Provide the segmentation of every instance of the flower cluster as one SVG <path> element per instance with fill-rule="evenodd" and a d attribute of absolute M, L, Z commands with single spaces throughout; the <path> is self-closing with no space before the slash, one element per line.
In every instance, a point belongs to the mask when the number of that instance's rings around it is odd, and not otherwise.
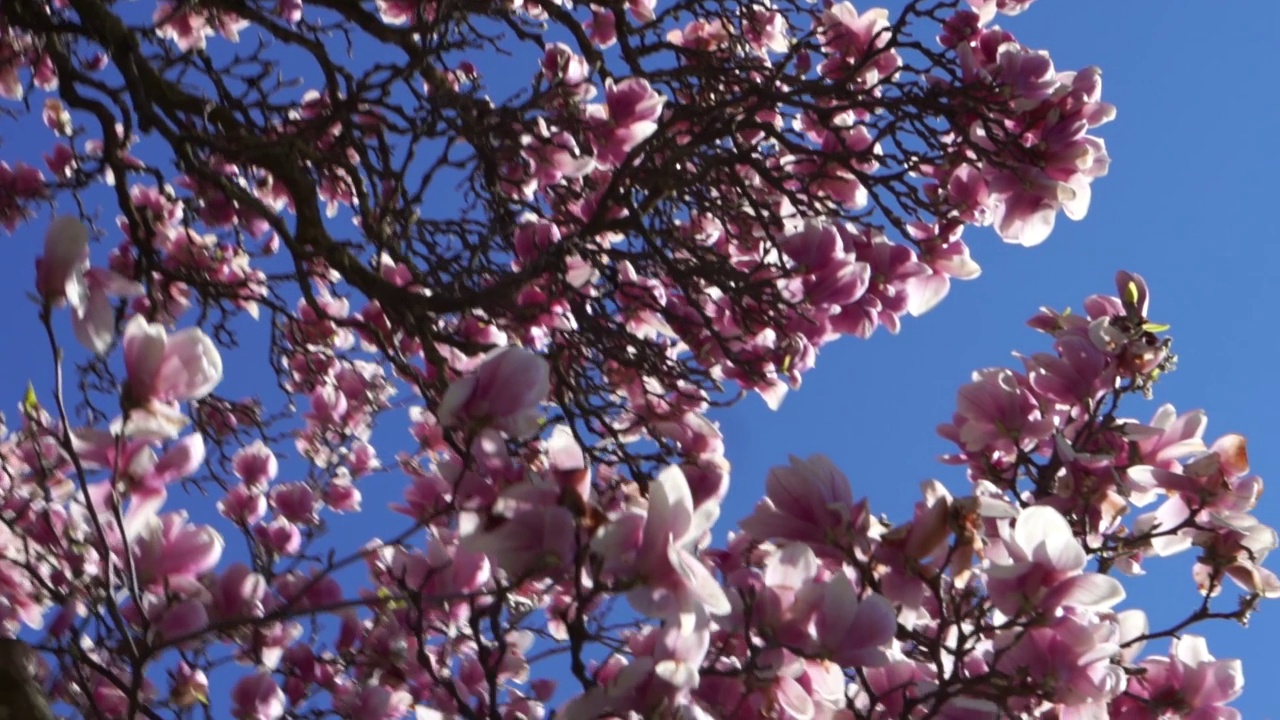
<path fill-rule="evenodd" d="M 1109 159 L 1094 130 L 1114 117 L 1095 68 L 1066 73 L 992 21 L 1025 10 L 1031 1 L 907 2 L 898 15 L 849 3 L 695 0 L 586 5 L 518 0 L 475 7 L 424 0 L 334 4 L 157 1 L 151 15 L 122 16 L 105 0 L 21 0 L 0 12 L 0 99 L 28 102 L 53 140 L 43 159 L 0 159 L 0 227 L 25 236 L 52 203 L 80 210 L 47 223 L 32 295 L 53 368 L 51 391 L 29 389 L 13 425 L 0 428 L 0 631 L 37 649 L 33 680 L 60 710 L 115 719 L 208 713 L 243 718 L 709 718 L 1232 718 L 1243 680 L 1238 662 L 1215 659 L 1192 629 L 1208 619 L 1246 620 L 1259 600 L 1280 596 L 1280 580 L 1263 562 L 1280 541 L 1253 513 L 1263 490 L 1237 434 L 1205 442 L 1205 414 L 1161 407 L 1148 423 L 1117 414 L 1130 395 L 1149 395 L 1174 360 L 1139 275 L 1118 273 L 1115 294 L 1088 297 L 1080 313 L 1043 310 L 1030 320 L 1050 348 L 974 374 L 941 432 L 970 485 L 961 493 L 929 480 L 909 520 L 892 524 L 825 457 L 794 458 L 766 474 L 765 495 L 725 538 L 717 532 L 732 474 L 711 409 L 751 392 L 775 408 L 836 338 L 894 332 L 944 299 L 953 281 L 978 277 L 966 229 L 991 225 L 1005 241 L 1031 246 L 1047 238 L 1059 212 L 1079 220 Z M 1161 629 L 1127 601 L 1123 576 L 1194 547 L 1196 604 L 1184 621 Z M 527 87 L 505 99 L 485 74 L 497 49 L 529 67 Z M 347 529 L 389 504 L 374 536 L 352 541 Z M 114 225 L 88 224 L 102 201 L 119 206 Z M 1242 592 L 1237 610 L 1217 609 L 1228 580 Z M 1169 637 L 1168 655 L 1142 655 L 1148 640 Z M 408 416 L 403 446 L 386 427 Z M 116 244 L 96 263 L 94 236 Z"/>

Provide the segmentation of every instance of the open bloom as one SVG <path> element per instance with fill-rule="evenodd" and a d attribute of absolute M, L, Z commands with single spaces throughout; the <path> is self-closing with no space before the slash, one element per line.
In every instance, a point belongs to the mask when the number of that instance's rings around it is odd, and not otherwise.
<path fill-rule="evenodd" d="M 1053 427 L 1052 422 L 1044 418 L 1038 403 L 1027 387 L 1026 379 L 1010 370 L 1002 368 L 989 368 L 973 372 L 972 381 L 958 392 L 956 413 L 951 424 L 940 426 L 939 433 L 957 443 L 968 453 L 995 454 L 1001 457 L 1015 456 L 1019 450 L 1031 450 L 1050 435 Z"/>
<path fill-rule="evenodd" d="M 126 325 L 123 338 L 124 360 L 127 376 L 125 388 L 127 405 L 130 410 L 127 429 L 135 433 L 153 434 L 162 437 L 172 437 L 187 423 L 176 407 L 179 402 L 200 399 L 208 395 L 222 378 L 222 360 L 212 341 L 198 328 L 188 328 L 169 335 L 161 324 L 149 322 L 141 316 L 133 316 Z"/>
<path fill-rule="evenodd" d="M 597 552 L 620 574 L 635 576 L 641 583 L 627 594 L 631 606 L 644 615 L 678 623 L 688 631 L 709 615 L 722 616 L 730 612 L 731 606 L 723 588 L 697 555 L 697 545 L 715 521 L 719 508 L 714 501 L 695 506 L 687 480 L 679 467 L 671 466 L 662 472 L 650 488 L 649 507 L 646 515 L 634 512 L 623 515 L 602 531 L 593 544 Z"/>
<path fill-rule="evenodd" d="M 241 678 L 232 689 L 233 716 L 239 720 L 274 720 L 283 716 L 285 711 L 285 695 L 269 672 L 262 670 Z"/>
<path fill-rule="evenodd" d="M 196 472 L 204 462 L 206 453 L 203 437 L 194 432 L 173 443 L 161 454 L 157 455 L 152 443 L 135 439 L 122 441 L 114 434 L 90 428 L 75 431 L 72 437 L 73 446 L 86 468 L 114 470 L 116 483 L 126 489 L 134 500 L 146 501 L 159 507 L 167 497 L 167 486 Z"/>
<path fill-rule="evenodd" d="M 1012 676 L 1021 678 L 1064 707 L 1064 718 L 1106 717 L 1106 713 L 1098 714 L 1104 704 L 1120 693 L 1125 685 L 1125 671 L 1110 661 L 1119 651 L 1120 628 L 1118 624 L 1105 617 L 1079 611 L 1070 611 L 1052 620 L 1047 626 L 1007 631 L 997 636 L 997 645 L 1000 649 L 997 667 Z"/>
<path fill-rule="evenodd" d="M 67 305 L 71 308 L 73 329 L 78 340 L 91 351 L 98 354 L 106 351 L 114 337 L 115 314 L 111 304 L 111 297 L 135 297 L 143 293 L 142 286 L 106 268 L 90 268 L 88 229 L 78 219 L 69 216 L 56 219 L 46 233 L 44 253 L 36 262 L 36 288 L 47 307 L 55 308 Z"/>
<path fill-rule="evenodd" d="M 989 569 L 989 594 L 996 608 L 1010 617 L 1025 611 L 1051 612 L 1062 606 L 1072 606 L 1089 609 L 1108 609 L 1125 598 L 1125 590 L 1115 578 L 1095 573 L 1083 573 L 1088 561 L 1085 551 L 1076 539 L 1068 522 L 1056 509 L 1046 506 L 1034 506 L 1023 511 L 1018 518 L 1014 530 L 1004 539 L 1012 563 L 992 565 Z"/>
<path fill-rule="evenodd" d="M 489 352 L 475 372 L 454 382 L 447 391 L 437 412 L 440 425 L 448 426 L 466 422 L 491 425 L 515 437 L 528 437 L 538 430 L 538 406 L 550 393 L 550 372 L 546 360 L 531 351 L 518 347 L 505 347 Z"/>
<path fill-rule="evenodd" d="M 655 133 L 667 99 L 652 88 L 646 80 L 638 78 L 629 78 L 617 83 L 606 81 L 606 101 L 603 114 L 598 105 L 595 111 L 608 117 L 598 118 L 594 142 L 596 146 L 597 160 L 603 164 L 617 166 L 625 161 L 629 153 Z"/>
<path fill-rule="evenodd" d="M 1223 706 L 1242 694 L 1244 679 L 1240 660 L 1217 660 L 1209 652 L 1203 637 L 1188 634 L 1172 640 L 1169 656 L 1148 658 L 1139 665 L 1146 672 L 1130 676 L 1125 695 L 1117 698 L 1112 708 L 1112 717 L 1122 720 L 1157 720 L 1168 712 L 1196 720 L 1240 720 L 1240 711 Z"/>
<path fill-rule="evenodd" d="M 836 573 L 833 578 L 822 586 L 822 594 L 815 609 L 814 624 L 818 647 L 822 655 L 844 667 L 879 666 L 889 661 L 884 649 L 893 639 L 897 628 L 897 620 L 892 604 L 882 596 L 873 593 L 860 599 L 849 577 L 843 573 Z"/>
<path fill-rule="evenodd" d="M 67 302 L 74 307 L 83 303 L 87 295 L 84 275 L 89 268 L 89 238 L 87 228 L 76 218 L 65 216 L 56 219 L 50 226 L 45 237 L 44 253 L 36 262 L 36 286 L 38 292 L 48 306 L 57 307 Z"/>
<path fill-rule="evenodd" d="M 792 456 L 789 466 L 772 467 L 766 479 L 766 498 L 757 505 L 752 515 L 742 520 L 739 526 L 748 534 L 760 540 L 790 540 L 809 544 L 821 553 L 826 546 L 841 546 L 848 540 L 865 532 L 870 520 L 865 501 L 855 503 L 848 479 L 829 459 L 819 454 L 803 460 Z"/>
<path fill-rule="evenodd" d="M 140 583 L 157 586 L 194 578 L 212 569 L 220 559 L 226 542 L 212 527 L 191 525 L 185 512 L 175 512 L 148 518 L 140 522 L 140 529 L 132 545 Z"/>

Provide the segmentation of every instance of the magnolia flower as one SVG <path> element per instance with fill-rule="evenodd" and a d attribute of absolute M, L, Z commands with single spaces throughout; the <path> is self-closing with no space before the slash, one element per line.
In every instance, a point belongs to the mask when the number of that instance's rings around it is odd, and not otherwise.
<path fill-rule="evenodd" d="M 447 427 L 465 422 L 493 426 L 514 437 L 523 438 L 534 434 L 538 429 L 538 406 L 550 393 L 550 370 L 547 361 L 531 351 L 518 347 L 505 347 L 490 352 L 483 360 L 476 371 L 452 383 L 443 397 L 437 414 L 440 424 Z"/>
<path fill-rule="evenodd" d="M 970 453 L 998 453 L 1004 456 L 1015 456 L 1019 450 L 1028 450 L 1049 436 L 1052 430 L 1052 422 L 1043 417 L 1036 399 L 1030 392 L 1021 376 L 1006 368 L 988 368 L 973 372 L 971 383 L 960 389 L 957 398 L 957 408 L 952 424 L 940 426 L 939 433 L 954 441 Z"/>
<path fill-rule="evenodd" d="M 215 617 L 221 620 L 260 617 L 265 611 L 264 601 L 267 595 L 268 587 L 266 579 L 242 563 L 234 563 L 228 567 L 214 580 L 210 583 L 212 599 L 211 603 Z"/>
<path fill-rule="evenodd" d="M 667 99 L 652 88 L 646 80 L 639 78 L 630 78 L 620 82 L 606 81 L 605 120 L 599 121 L 597 131 L 597 160 L 603 164 L 617 166 L 626 160 L 628 154 L 656 132 Z"/>
<path fill-rule="evenodd" d="M 278 461 L 271 449 L 260 440 L 256 440 L 251 444 L 238 450 L 232 458 L 232 468 L 235 475 L 243 481 L 249 488 L 259 491 L 264 490 L 276 476 L 278 472 Z"/>
<path fill-rule="evenodd" d="M 760 540 L 791 540 L 810 544 L 819 552 L 825 546 L 837 546 L 866 528 L 868 517 L 865 502 L 855 503 L 848 479 L 829 459 L 819 454 L 804 460 L 791 456 L 789 466 L 774 467 L 769 471 L 766 481 L 766 498 L 757 505 L 753 514 L 738 523 L 746 533 Z"/>
<path fill-rule="evenodd" d="M 232 715 L 239 720 L 276 720 L 285 714 L 285 695 L 269 672 L 265 670 L 260 670 L 254 674 L 241 678 L 232 689 L 231 698 L 233 706 Z"/>
<path fill-rule="evenodd" d="M 188 328 L 169 335 L 163 326 L 136 315 L 126 324 L 123 338 L 124 362 L 127 376 L 125 385 L 126 403 L 129 413 L 126 426 L 127 434 L 144 434 L 164 438 L 173 437 L 188 422 L 177 408 L 177 403 L 204 398 L 222 379 L 222 361 L 216 346 L 199 328 Z"/>
<path fill-rule="evenodd" d="M 1224 706 L 1241 694 L 1245 683 L 1240 660 L 1218 660 L 1210 654 L 1203 637 L 1188 634 L 1172 640 L 1169 656 L 1148 658 L 1139 665 L 1143 672 L 1131 675 L 1124 694 L 1116 699 L 1110 716 L 1119 720 L 1151 720 L 1170 716 L 1163 713 L 1169 712 L 1194 720 L 1240 720 L 1241 714 L 1236 710 Z"/>
<path fill-rule="evenodd" d="M 1203 440 L 1207 417 L 1202 409 L 1178 414 L 1173 404 L 1164 404 L 1158 408 L 1149 424 L 1145 426 L 1135 423 L 1128 424 L 1125 428 L 1127 434 L 1137 440 L 1137 448 L 1141 462 L 1163 470 L 1176 471 L 1179 466 L 1177 461 L 1192 455 L 1202 453 L 1208 449 Z"/>
<path fill-rule="evenodd" d="M 1056 509 L 1046 506 L 1034 506 L 1023 511 L 1018 518 L 1014 530 L 1004 538 L 1012 563 L 992 565 L 988 570 L 990 598 L 997 609 L 1011 617 L 1025 611 L 1052 612 L 1063 605 L 1091 609 L 1111 608 L 1125 597 L 1125 590 L 1115 578 L 1096 573 L 1084 573 L 1088 558 L 1066 519 Z"/>
<path fill-rule="evenodd" d="M 204 462 L 206 453 L 203 437 L 194 433 L 177 440 L 158 456 L 150 443 L 133 439 L 125 440 L 112 433 L 93 429 L 82 429 L 72 434 L 72 445 L 86 468 L 109 469 L 115 473 L 115 487 L 125 489 L 133 502 L 132 508 L 140 512 L 145 508 L 160 508 L 168 498 L 167 486 L 185 478 L 196 472 Z M 104 491 L 110 486 L 102 484 Z"/>
<path fill-rule="evenodd" d="M 207 606 L 199 597 L 190 597 L 169 604 L 157 598 L 156 607 L 150 608 L 150 619 L 152 630 L 160 641 L 169 641 L 181 638 L 191 638 L 208 626 L 209 620 Z"/>
<path fill-rule="evenodd" d="M 36 287 L 47 308 L 57 308 L 66 305 L 71 308 L 73 329 L 79 342 L 95 354 L 104 353 L 114 338 L 115 315 L 111 303 L 111 297 L 136 297 L 143 293 L 143 286 L 104 268 L 90 268 L 88 228 L 76 218 L 65 216 L 54 220 L 46 234 L 44 255 L 36 260 Z"/>
<path fill-rule="evenodd" d="M 37 291 L 49 307 L 59 307 L 66 303 L 76 307 L 82 306 L 88 295 L 84 274 L 90 268 L 88 228 L 76 218 L 65 216 L 56 219 L 50 226 L 45 237 L 44 254 L 36 260 L 36 283 Z"/>
<path fill-rule="evenodd" d="M 1055 618 L 1046 626 L 1006 631 L 996 636 L 996 643 L 1000 650 L 997 663 L 999 669 L 1036 687 L 1054 701 L 1072 709 L 1075 713 L 1061 716 L 1072 718 L 1106 717 L 1105 713 L 1090 715 L 1080 712 L 1086 709 L 1101 709 L 1101 705 L 1118 695 L 1124 689 L 1125 671 L 1110 660 L 1119 653 L 1119 626 L 1108 619 L 1088 612 L 1070 611 Z"/>
<path fill-rule="evenodd" d="M 111 303 L 112 297 L 129 298 L 141 296 L 144 291 L 140 284 L 129 280 L 106 268 L 91 268 L 84 274 L 87 293 L 85 304 L 73 310 L 72 322 L 77 341 L 97 355 L 107 350 L 115 336 L 115 313 Z"/>
<path fill-rule="evenodd" d="M 626 595 L 632 607 L 642 614 L 676 623 L 688 631 L 709 615 L 722 616 L 730 612 L 731 606 L 724 589 L 697 555 L 697 544 L 714 523 L 719 511 L 717 502 L 708 502 L 695 506 L 687 480 L 679 467 L 671 466 L 664 470 L 650 487 L 648 513 L 630 512 L 618 518 L 601 532 L 593 542 L 594 548 L 620 574 L 631 574 L 642 582 Z"/>
<path fill-rule="evenodd" d="M 817 643 L 822 655 L 845 667 L 883 665 L 888 659 L 884 649 L 894 638 L 897 628 L 897 620 L 893 607 L 882 595 L 870 594 L 860 600 L 848 576 L 839 572 L 822 587 L 822 594 L 817 606 L 814 620 Z"/>
<path fill-rule="evenodd" d="M 175 512 L 142 520 L 132 547 L 140 583 L 162 585 L 167 582 L 194 578 L 210 570 L 217 565 L 225 545 L 223 538 L 212 527 L 190 525 L 185 512 Z"/>

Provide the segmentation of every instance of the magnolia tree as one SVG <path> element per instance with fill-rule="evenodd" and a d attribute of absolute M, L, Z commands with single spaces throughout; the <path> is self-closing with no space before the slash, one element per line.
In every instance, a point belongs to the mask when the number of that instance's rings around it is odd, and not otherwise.
<path fill-rule="evenodd" d="M 467 718 L 1229 718 L 1244 681 L 1238 661 L 1214 659 L 1196 630 L 1204 620 L 1246 620 L 1260 598 L 1280 596 L 1280 579 L 1260 565 L 1278 537 L 1250 514 L 1261 491 L 1238 435 L 1205 442 L 1205 415 L 1162 406 L 1151 420 L 1126 419 L 1122 407 L 1174 365 L 1164 328 L 1148 319 L 1148 288 L 1140 276 L 1120 271 L 1113 294 L 1088 297 L 1079 313 L 1043 310 L 1029 321 L 1048 349 L 974 374 L 941 432 L 968 481 L 964 496 L 926 482 L 912 518 L 880 518 L 826 458 L 794 459 L 768 472 L 765 497 L 727 532 L 712 533 L 731 480 L 722 437 L 707 411 L 754 392 L 775 407 L 834 338 L 892 332 L 980 272 L 961 234 L 989 225 L 1006 241 L 1033 246 L 1047 238 L 1059 213 L 1080 219 L 1109 158 L 1092 130 L 1113 118 L 1095 68 L 1067 72 L 993 23 L 1030 0 L 915 0 L 891 11 L 800 0 L 501 1 L 196 0 L 135 7 L 107 0 L 6 0 L 0 12 L 0 106 L 8 118 L 0 172 L 0 223 L 22 243 L 42 242 L 27 321 L 47 340 L 48 372 L 29 387 L 0 444 L 0 709 L 6 717 Z M 1123 581 L 1154 559 L 1195 549 L 1185 620 L 1159 628 L 1125 601 Z M 389 511 L 363 502 L 371 477 L 398 489 Z M 350 527 L 379 529 L 378 537 L 340 536 Z"/>

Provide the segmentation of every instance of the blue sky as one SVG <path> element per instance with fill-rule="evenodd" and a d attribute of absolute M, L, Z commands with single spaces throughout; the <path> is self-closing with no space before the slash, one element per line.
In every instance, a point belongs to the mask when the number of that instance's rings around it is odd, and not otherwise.
<path fill-rule="evenodd" d="M 1099 64 L 1104 70 L 1104 98 L 1118 106 L 1118 119 L 1101 130 L 1113 160 L 1110 175 L 1095 182 L 1092 210 L 1082 223 L 1061 219 L 1051 239 L 1034 250 L 1004 245 L 989 231 L 972 231 L 967 237 L 984 274 L 975 281 L 956 284 L 947 300 L 923 318 L 909 319 L 898 338 L 880 332 L 869 341 L 845 340 L 825 349 L 817 367 L 775 413 L 754 397 L 719 415 L 735 474 L 718 536 L 749 512 L 763 491 L 765 472 L 791 454 L 826 453 L 848 474 L 858 495 L 870 496 L 874 510 L 905 520 L 923 479 L 936 477 L 960 493 L 966 486 L 962 473 L 935 460 L 950 448 L 933 430 L 951 417 L 956 391 L 974 369 L 1013 363 L 1009 352 L 1046 350 L 1044 338 L 1023 323 L 1040 305 L 1078 307 L 1083 296 L 1111 290 L 1114 271 L 1123 268 L 1144 274 L 1152 289 L 1154 318 L 1172 324 L 1179 369 L 1158 383 L 1155 401 L 1208 411 L 1210 437 L 1236 431 L 1250 438 L 1254 473 L 1280 483 L 1280 378 L 1269 370 L 1278 351 L 1272 278 L 1280 258 L 1276 224 L 1267 213 L 1280 184 L 1270 169 L 1280 166 L 1280 116 L 1274 96 L 1274 29 L 1280 25 L 1280 4 L 1263 0 L 1234 0 L 1227 18 L 1200 5 L 1134 0 L 1040 0 L 1027 14 L 1002 21 L 1025 45 L 1050 50 L 1060 70 Z M 1268 680 L 1280 670 L 1280 602 L 1262 606 L 1248 629 L 1222 624 L 1203 627 L 1215 655 L 1245 659 L 1246 693 L 1236 705 L 1247 719 L 1280 715 L 1280 687 Z M 0 403 L 11 416 L 29 377 L 43 394 L 51 384 L 33 310 L 0 319 L 7 345 L 0 355 Z M 1198 600 L 1190 574 L 1193 553 L 1148 563 L 1149 576 L 1131 581 L 1125 607 L 1144 607 L 1157 625 L 1183 617 Z M 32 285 L 32 262 L 41 238 L 29 230 L 9 240 L 0 273 L 0 297 L 17 304 Z M 379 499 L 399 495 L 397 477 L 392 473 L 365 487 L 367 512 L 345 528 L 353 547 L 374 533 L 388 534 Z M 256 367 L 229 365 L 228 385 L 247 390 L 261 382 Z M 1264 496 L 1257 513 L 1265 523 L 1280 526 L 1280 504 L 1273 493 Z M 406 438 L 383 426 L 384 463 Z M 1125 414 L 1146 420 L 1156 404 L 1130 403 Z M 16 135 L 6 137 L 0 156 L 12 160 L 22 143 Z M 1163 653 L 1168 645 L 1160 640 L 1148 650 Z"/>

